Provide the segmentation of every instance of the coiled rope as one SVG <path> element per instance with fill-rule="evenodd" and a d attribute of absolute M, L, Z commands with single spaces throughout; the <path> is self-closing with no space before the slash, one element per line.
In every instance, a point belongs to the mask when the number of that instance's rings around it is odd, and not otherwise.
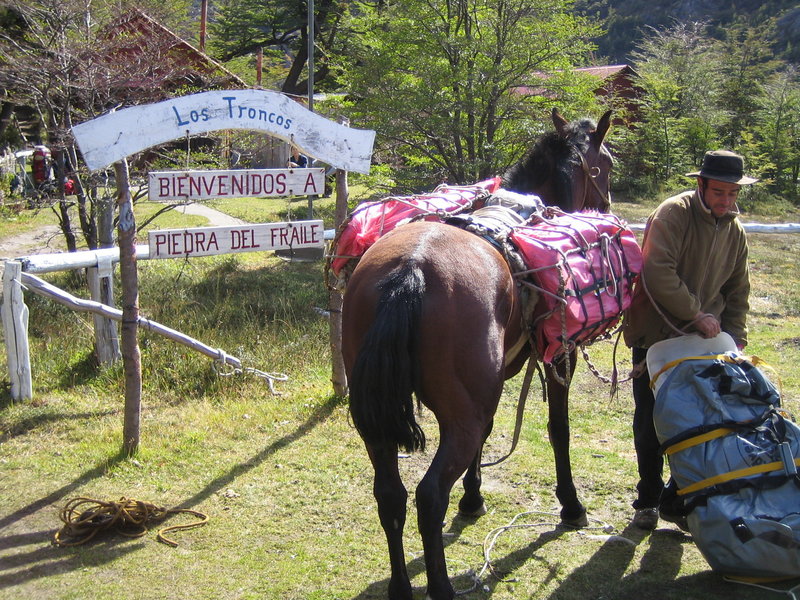
<path fill-rule="evenodd" d="M 65 547 L 83 544 L 94 538 L 100 532 L 110 530 L 127 537 L 140 537 L 146 534 L 148 521 L 162 521 L 172 514 L 183 513 L 192 514 L 201 520 L 193 523 L 171 526 L 160 529 L 157 534 L 158 541 L 177 548 L 178 543 L 165 536 L 166 532 L 192 528 L 205 525 L 208 521 L 208 516 L 202 512 L 183 508 L 164 509 L 151 503 L 123 497 L 118 501 L 105 501 L 82 497 L 78 497 L 67 501 L 59 516 L 65 525 L 53 536 L 55 545 Z"/>

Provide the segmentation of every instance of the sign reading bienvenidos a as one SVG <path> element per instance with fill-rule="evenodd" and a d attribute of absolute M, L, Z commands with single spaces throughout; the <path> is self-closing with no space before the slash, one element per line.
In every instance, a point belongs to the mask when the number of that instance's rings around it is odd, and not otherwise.
<path fill-rule="evenodd" d="M 322 195 L 324 191 L 325 170 L 321 168 L 295 168 L 293 169 L 255 169 L 200 171 L 168 171 L 150 172 L 148 180 L 148 194 L 151 201 L 201 200 L 215 198 L 238 198 L 251 197 L 255 198 Z"/>

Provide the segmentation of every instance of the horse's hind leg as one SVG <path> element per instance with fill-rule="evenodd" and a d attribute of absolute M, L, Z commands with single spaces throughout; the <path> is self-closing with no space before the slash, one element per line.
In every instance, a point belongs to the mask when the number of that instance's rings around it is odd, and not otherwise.
<path fill-rule="evenodd" d="M 419 484 L 416 491 L 416 498 L 419 529 L 423 543 L 428 583 L 427 600 L 451 600 L 455 594 L 447 572 L 442 535 L 442 524 L 448 507 L 450 493 L 455 482 L 469 465 L 471 458 L 475 456 L 481 444 L 484 427 L 479 425 L 472 433 L 463 423 L 441 431 L 440 445 L 428 471 Z"/>
<path fill-rule="evenodd" d="M 481 464 L 483 445 L 493 429 L 493 421 L 491 421 L 487 427 L 481 444 L 463 479 L 464 494 L 459 502 L 459 515 L 470 518 L 479 517 L 487 513 L 487 509 L 484 500 L 480 490 L 482 481 L 481 468 Z"/>
<path fill-rule="evenodd" d="M 566 368 L 564 360 L 552 365 L 546 366 L 547 380 L 547 393 L 549 413 L 548 430 L 554 454 L 557 480 L 556 495 L 562 506 L 561 515 L 562 522 L 568 525 L 576 527 L 585 527 L 588 523 L 585 508 L 578 498 L 572 475 L 569 446 L 570 442 L 570 435 L 568 401 L 569 388 L 560 383 L 559 379 L 563 381 L 566 375 Z M 570 379 L 574 371 L 576 353 L 570 354 Z M 554 370 L 558 374 L 558 380 L 554 375 Z"/>
<path fill-rule="evenodd" d="M 407 570 L 402 539 L 406 516 L 407 491 L 401 480 L 398 469 L 397 446 L 390 444 L 375 446 L 367 444 L 367 450 L 374 468 L 374 480 L 373 491 L 378 507 L 379 518 L 387 539 L 391 570 L 391 576 L 388 591 L 389 600 L 412 600 L 412 590 Z"/>

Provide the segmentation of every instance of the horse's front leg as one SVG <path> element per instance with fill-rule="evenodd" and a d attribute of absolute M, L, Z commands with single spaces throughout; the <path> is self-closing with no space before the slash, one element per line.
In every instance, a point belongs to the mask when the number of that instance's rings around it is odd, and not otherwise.
<path fill-rule="evenodd" d="M 562 384 L 566 379 L 567 370 L 565 361 L 562 360 L 552 365 L 546 365 L 548 406 L 549 410 L 548 429 L 555 460 L 557 482 L 556 495 L 562 506 L 560 515 L 563 523 L 575 527 L 585 527 L 588 523 L 585 508 L 578 498 L 572 475 L 569 447 L 570 443 L 569 411 L 568 406 L 569 387 Z M 576 353 L 572 352 L 569 358 L 570 370 L 569 374 L 570 380 L 574 372 Z"/>
<path fill-rule="evenodd" d="M 464 494 L 459 502 L 459 514 L 464 517 L 471 518 L 476 518 L 486 514 L 487 508 L 483 497 L 480 490 L 482 481 L 481 468 L 481 462 L 483 446 L 491 432 L 493 427 L 493 419 L 487 427 L 480 447 L 477 452 L 475 457 L 467 470 L 463 479 Z"/>
<path fill-rule="evenodd" d="M 406 519 L 406 507 L 408 494 L 399 474 L 397 452 L 397 446 L 390 444 L 375 446 L 367 444 L 367 450 L 374 468 L 374 480 L 373 491 L 378 507 L 379 518 L 387 539 L 391 570 L 391 576 L 388 591 L 389 600 L 412 600 L 412 591 L 405 560 L 403 542 L 403 532 Z"/>

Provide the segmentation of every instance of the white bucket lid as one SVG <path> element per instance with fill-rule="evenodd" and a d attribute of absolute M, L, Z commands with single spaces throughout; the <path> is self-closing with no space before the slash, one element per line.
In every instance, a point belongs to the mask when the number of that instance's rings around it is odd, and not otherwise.
<path fill-rule="evenodd" d="M 667 364 L 675 360 L 689 356 L 717 355 L 731 351 L 736 353 L 737 349 L 734 339 L 727 333 L 722 332 L 715 337 L 706 339 L 696 334 L 692 334 L 669 339 L 655 343 L 648 349 L 646 361 L 649 373 L 651 379 Z M 654 395 L 657 395 L 660 385 L 664 381 L 669 369 L 658 377 L 654 389 Z"/>

